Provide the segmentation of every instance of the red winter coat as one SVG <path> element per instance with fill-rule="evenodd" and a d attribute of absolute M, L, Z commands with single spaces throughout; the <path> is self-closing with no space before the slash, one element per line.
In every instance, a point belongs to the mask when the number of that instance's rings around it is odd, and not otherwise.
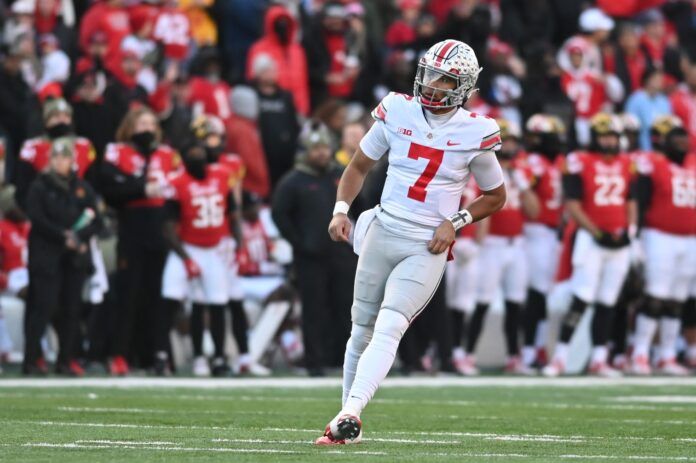
<path fill-rule="evenodd" d="M 617 17 L 631 17 L 647 9 L 658 7 L 667 2 L 665 0 L 598 0 L 596 5 L 609 15 Z"/>
<path fill-rule="evenodd" d="M 249 191 L 253 192 L 264 198 L 268 197 L 270 190 L 270 183 L 267 163 L 257 126 L 253 121 L 240 117 L 236 115 L 232 115 L 226 122 L 227 143 L 226 148 L 226 152 L 230 152 L 238 154 L 241 158 L 246 168 L 246 174 L 243 181 L 243 189 Z"/>
<path fill-rule="evenodd" d="M 282 6 L 272 6 L 266 13 L 264 23 L 264 36 L 252 45 L 248 54 L 246 75 L 248 80 L 252 80 L 252 72 L 254 59 L 261 54 L 267 54 L 275 61 L 278 72 L 278 85 L 283 89 L 293 94 L 295 106 L 302 115 L 308 115 L 310 106 L 307 65 L 305 51 L 297 40 L 298 24 L 289 12 Z M 273 28 L 274 21 L 282 17 L 290 18 L 291 24 L 291 39 L 289 45 L 282 45 Z"/>
<path fill-rule="evenodd" d="M 84 52 L 88 49 L 91 37 L 97 31 L 103 32 L 107 38 L 107 52 L 105 61 L 109 62 L 115 59 L 119 53 L 122 40 L 131 33 L 130 22 L 128 13 L 126 9 L 122 7 L 114 7 L 104 2 L 100 2 L 93 5 L 86 13 L 81 21 L 79 35 L 79 43 L 80 47 Z"/>

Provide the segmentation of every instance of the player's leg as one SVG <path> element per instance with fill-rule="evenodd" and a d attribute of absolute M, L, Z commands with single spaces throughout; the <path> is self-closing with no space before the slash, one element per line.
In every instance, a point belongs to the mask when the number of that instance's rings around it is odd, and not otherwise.
<path fill-rule="evenodd" d="M 509 373 L 527 375 L 533 375 L 535 371 L 523 363 L 520 354 L 519 337 L 521 324 L 522 308 L 526 297 L 528 282 L 528 262 L 526 258 L 524 238 L 518 238 L 509 246 L 507 263 L 502 276 L 502 285 L 505 302 L 504 327 L 508 359 L 505 370 Z"/>
<path fill-rule="evenodd" d="M 690 368 L 696 368 L 696 279 L 692 283 L 691 293 L 683 307 L 683 317 L 684 337 L 687 345 L 685 358 L 687 366 Z"/>
<path fill-rule="evenodd" d="M 584 230 L 578 230 L 573 248 L 572 261 L 572 275 L 570 281 L 570 285 L 573 296 L 569 309 L 562 319 L 559 337 L 551 363 L 542 370 L 545 376 L 556 376 L 564 372 L 568 354 L 568 346 L 577 326 L 581 319 L 588 304 L 593 303 L 600 283 L 600 273 L 603 263 L 603 255 L 605 251 L 594 242 L 590 234 Z"/>
<path fill-rule="evenodd" d="M 351 310 L 351 333 L 346 345 L 343 368 L 343 382 L 342 405 L 345 405 L 354 380 L 359 360 L 372 338 L 375 323 L 384 295 L 387 280 L 395 265 L 395 255 L 389 256 L 391 246 L 387 245 L 390 238 L 385 229 L 378 220 L 374 220 L 371 224 L 364 239 L 361 253 L 358 259 L 354 282 L 353 303 Z"/>
<path fill-rule="evenodd" d="M 436 291 L 444 272 L 446 253 L 435 255 L 429 253 L 426 243 L 411 243 L 412 254 L 397 264 L 387 280 L 384 292 L 384 298 L 376 321 L 372 338 L 359 360 L 354 381 L 343 409 L 344 413 L 359 416 L 392 366 L 399 343 L 410 323 L 426 306 Z M 408 242 L 401 244 L 408 246 Z"/>
<path fill-rule="evenodd" d="M 175 253 L 171 252 L 167 257 L 162 275 L 162 292 L 158 307 L 157 318 L 157 332 L 155 341 L 156 356 L 155 369 L 157 374 L 162 375 L 170 374 L 171 368 L 168 357 L 169 331 L 173 314 L 180 309 L 182 301 L 188 296 L 189 288 L 186 272 L 183 262 Z M 198 358 L 203 353 L 195 353 L 202 351 L 202 343 L 203 307 L 198 307 L 198 311 L 193 309 L 191 319 L 190 328 L 193 344 L 194 358 Z M 197 331 L 196 316 L 200 317 L 200 332 Z"/>
<path fill-rule="evenodd" d="M 478 340 L 482 331 L 485 318 L 489 307 L 500 285 L 505 264 L 505 259 L 508 245 L 506 240 L 487 236 L 482 243 L 478 260 L 479 277 L 477 281 L 477 302 L 467 330 L 466 343 L 467 363 L 473 366 L 475 365 L 475 352 Z"/>
<path fill-rule="evenodd" d="M 464 346 L 467 323 L 467 314 L 471 315 L 475 310 L 478 272 L 478 246 L 470 239 L 466 239 L 471 251 L 466 261 L 458 262 L 459 257 L 455 254 L 455 261 L 447 264 L 456 266 L 455 277 L 452 282 L 453 288 L 453 300 L 449 307 L 453 308 L 450 312 L 454 345 L 452 355 L 454 367 L 461 375 L 469 375 L 477 373 L 475 365 L 468 360 Z M 448 281 L 448 291 L 451 283 Z"/>
<path fill-rule="evenodd" d="M 608 342 L 613 316 L 613 309 L 616 303 L 629 271 L 630 265 L 630 247 L 623 248 L 606 252 L 600 275 L 600 282 L 597 293 L 592 322 L 591 334 L 593 346 L 589 371 L 594 374 L 607 377 L 620 376 L 620 372 L 610 367 L 608 363 Z"/>

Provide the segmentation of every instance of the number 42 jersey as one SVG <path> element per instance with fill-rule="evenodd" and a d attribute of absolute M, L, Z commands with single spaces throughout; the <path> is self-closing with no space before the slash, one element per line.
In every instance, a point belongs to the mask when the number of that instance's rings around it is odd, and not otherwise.
<path fill-rule="evenodd" d="M 475 157 L 489 150 L 498 150 L 501 144 L 500 130 L 495 120 L 459 108 L 450 119 L 433 129 L 428 122 L 420 104 L 409 95 L 389 93 L 371 113 L 376 123 L 360 144 L 363 152 L 371 159 L 378 160 L 388 151 L 389 164 L 386 181 L 381 198 L 381 207 L 390 215 L 428 227 L 438 227 L 446 218 L 459 210 L 460 201 L 470 174 L 469 165 Z"/>

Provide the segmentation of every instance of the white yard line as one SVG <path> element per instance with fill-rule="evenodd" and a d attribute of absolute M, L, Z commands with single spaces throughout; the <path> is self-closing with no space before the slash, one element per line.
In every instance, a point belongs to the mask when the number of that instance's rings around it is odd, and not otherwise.
<path fill-rule="evenodd" d="M 121 388 L 183 388 L 206 389 L 269 388 L 333 388 L 341 386 L 341 378 L 242 378 L 220 379 L 178 378 L 82 378 L 78 379 L 62 378 L 34 379 L 0 379 L 0 388 L 66 388 L 70 387 Z M 473 378 L 445 377 L 418 377 L 398 378 L 386 378 L 381 387 L 444 387 L 448 386 L 467 387 L 597 387 L 614 386 L 696 386 L 696 377 L 678 378 L 657 377 L 643 378 L 630 377 L 614 379 L 587 377 L 545 378 L 489 377 Z"/>
<path fill-rule="evenodd" d="M 620 402 L 654 403 L 673 403 L 696 404 L 696 395 L 691 396 L 675 395 L 632 395 L 630 396 L 626 396 L 607 398 L 603 399 L 606 400 Z"/>

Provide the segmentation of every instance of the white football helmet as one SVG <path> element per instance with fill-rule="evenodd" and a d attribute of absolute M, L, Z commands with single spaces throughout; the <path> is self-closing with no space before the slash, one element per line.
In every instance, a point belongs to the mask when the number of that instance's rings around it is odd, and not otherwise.
<path fill-rule="evenodd" d="M 447 40 L 434 44 L 419 61 L 414 84 L 414 97 L 423 107 L 435 109 L 448 108 L 461 106 L 476 90 L 475 86 L 478 76 L 481 71 L 475 53 L 469 45 L 457 40 Z M 451 90 L 444 90 L 432 86 L 431 84 L 444 76 L 456 81 L 456 87 Z M 444 92 L 446 96 L 438 101 L 433 99 L 435 92 Z M 423 94 L 423 89 L 428 89 L 429 96 Z"/>

